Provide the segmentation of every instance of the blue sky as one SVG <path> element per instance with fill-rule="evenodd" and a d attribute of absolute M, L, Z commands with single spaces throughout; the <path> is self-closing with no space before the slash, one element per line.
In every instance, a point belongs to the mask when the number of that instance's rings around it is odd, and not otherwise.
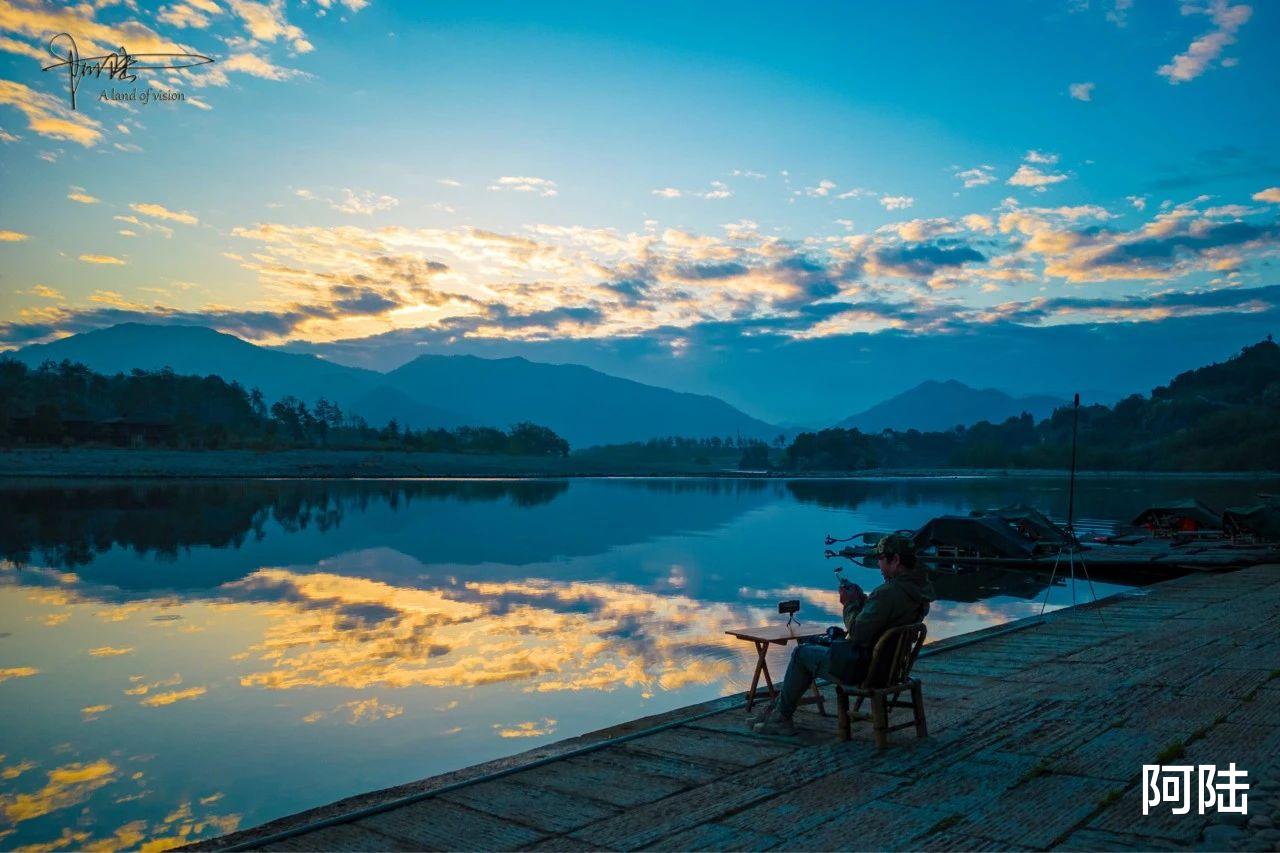
<path fill-rule="evenodd" d="M 853 384 L 874 402 L 926 378 L 952 378 L 1019 391 L 1142 390 L 1184 368 L 1228 355 L 1276 325 L 1280 192 L 1280 65 L 1273 61 L 1280 11 L 1266 4 L 1101 0 L 983 5 L 980 13 L 951 4 L 496 4 L 216 0 L 67 4 L 0 0 L 0 347 L 11 348 L 129 319 L 207 324 L 263 344 L 286 345 L 385 370 L 423 350 L 579 361 L 647 382 L 720 395 L 754 414 L 780 421 L 819 421 L 852 413 L 829 389 Z M 111 83 L 87 79 L 71 112 L 63 78 L 39 70 L 49 36 L 72 32 L 84 54 L 186 50 L 214 56 L 215 63 L 114 88 L 181 90 L 184 102 L 112 105 L 96 98 Z"/>

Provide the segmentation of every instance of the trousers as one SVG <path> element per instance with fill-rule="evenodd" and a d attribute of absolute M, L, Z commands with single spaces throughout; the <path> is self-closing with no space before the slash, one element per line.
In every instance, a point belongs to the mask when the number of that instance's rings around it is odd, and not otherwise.
<path fill-rule="evenodd" d="M 816 644 L 801 644 L 796 647 L 792 654 L 785 673 L 779 697 L 778 712 L 782 717 L 790 719 L 794 713 L 805 693 L 818 677 L 829 678 L 830 652 L 828 647 Z"/>

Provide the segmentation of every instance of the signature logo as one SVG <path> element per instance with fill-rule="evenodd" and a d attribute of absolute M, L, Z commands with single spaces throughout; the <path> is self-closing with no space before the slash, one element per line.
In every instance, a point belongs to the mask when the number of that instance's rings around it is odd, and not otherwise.
<path fill-rule="evenodd" d="M 60 33 L 51 39 L 48 46 L 49 54 L 60 61 L 42 67 L 42 72 L 62 68 L 67 68 L 71 109 L 76 109 L 76 94 L 81 82 L 87 77 L 101 78 L 105 74 L 107 79 L 128 82 L 136 81 L 136 70 L 169 70 L 193 67 L 214 62 L 212 57 L 187 52 L 131 54 L 122 46 L 117 50 L 105 55 L 92 57 L 81 57 L 74 39 L 69 33 Z"/>

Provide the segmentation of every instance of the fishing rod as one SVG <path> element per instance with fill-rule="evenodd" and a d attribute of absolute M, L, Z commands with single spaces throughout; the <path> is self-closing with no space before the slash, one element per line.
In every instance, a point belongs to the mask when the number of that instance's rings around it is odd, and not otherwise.
<path fill-rule="evenodd" d="M 1098 600 L 1083 555 L 1078 553 L 1079 542 L 1074 530 L 1074 495 L 1076 475 L 1080 394 L 1075 392 L 1073 402 L 1073 425 L 1069 482 L 1068 513 L 1065 531 L 1068 540 L 1065 548 L 1071 580 L 1072 606 L 1076 606 L 1075 564 L 1078 556 L 1080 566 L 1088 584 L 1095 606 Z M 1046 590 L 1040 613 L 1043 616 L 1053 585 L 1059 563 L 1063 555 L 1063 549 L 1060 548 L 1054 562 L 1049 584 Z"/>

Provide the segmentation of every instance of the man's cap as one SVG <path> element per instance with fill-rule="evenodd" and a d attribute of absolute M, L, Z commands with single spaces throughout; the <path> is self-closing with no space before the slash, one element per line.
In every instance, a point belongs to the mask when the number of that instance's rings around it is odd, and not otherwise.
<path fill-rule="evenodd" d="M 915 545 L 912 537 L 895 533 L 886 535 L 879 540 L 875 549 L 875 556 L 891 556 L 907 557 L 915 555 Z"/>

